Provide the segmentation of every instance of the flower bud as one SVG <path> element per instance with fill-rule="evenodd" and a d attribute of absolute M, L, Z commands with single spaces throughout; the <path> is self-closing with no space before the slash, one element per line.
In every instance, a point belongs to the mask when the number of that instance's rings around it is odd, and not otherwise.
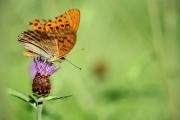
<path fill-rule="evenodd" d="M 51 88 L 51 84 L 50 81 L 49 76 L 42 75 L 40 74 L 36 74 L 36 75 L 33 80 L 32 86 L 32 90 L 35 95 L 37 96 L 41 96 L 45 97 L 49 95 L 50 93 Z"/>
<path fill-rule="evenodd" d="M 41 58 L 37 58 L 36 60 L 35 58 L 31 66 L 31 76 L 33 80 L 32 83 L 32 90 L 34 94 L 35 95 L 39 97 L 45 97 L 49 95 L 50 94 L 51 86 L 50 79 L 49 79 L 52 74 L 56 72 L 59 68 L 55 68 L 57 67 L 53 66 L 53 63 L 49 62 L 46 60 L 42 60 Z"/>

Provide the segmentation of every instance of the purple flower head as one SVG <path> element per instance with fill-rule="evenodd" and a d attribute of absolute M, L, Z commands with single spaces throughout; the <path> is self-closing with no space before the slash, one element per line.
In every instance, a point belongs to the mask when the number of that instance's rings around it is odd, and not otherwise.
<path fill-rule="evenodd" d="M 47 61 L 48 60 L 44 60 L 40 58 L 37 58 L 36 60 L 35 58 L 30 67 L 30 71 L 32 79 L 35 79 L 33 78 L 37 75 L 35 74 L 39 74 L 43 76 L 49 76 L 56 72 L 56 71 L 60 69 L 58 68 L 55 67 L 55 65 L 54 67 L 52 63 Z"/>

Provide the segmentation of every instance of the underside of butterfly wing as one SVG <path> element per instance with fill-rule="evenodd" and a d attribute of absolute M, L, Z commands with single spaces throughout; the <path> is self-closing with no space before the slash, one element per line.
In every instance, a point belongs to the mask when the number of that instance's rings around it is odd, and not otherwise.
<path fill-rule="evenodd" d="M 31 51 L 27 51 L 22 54 L 25 56 L 32 57 L 37 56 L 37 54 Z"/>
<path fill-rule="evenodd" d="M 52 58 L 54 55 L 58 55 L 57 50 L 57 43 L 55 41 L 53 36 L 44 32 L 40 32 L 40 31 L 35 30 L 33 31 L 26 31 L 19 36 L 19 40 L 27 50 L 31 51 L 35 53 L 48 59 Z"/>

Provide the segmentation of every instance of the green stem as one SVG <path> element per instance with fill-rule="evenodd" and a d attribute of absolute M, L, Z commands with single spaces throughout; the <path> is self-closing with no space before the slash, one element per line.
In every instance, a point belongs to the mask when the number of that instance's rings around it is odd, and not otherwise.
<path fill-rule="evenodd" d="M 42 115 L 43 103 L 42 101 L 41 103 L 37 103 L 36 116 L 36 120 L 41 120 Z"/>

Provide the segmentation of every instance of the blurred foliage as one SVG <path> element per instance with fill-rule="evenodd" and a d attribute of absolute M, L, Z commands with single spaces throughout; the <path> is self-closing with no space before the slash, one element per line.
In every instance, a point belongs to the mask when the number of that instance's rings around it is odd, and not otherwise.
<path fill-rule="evenodd" d="M 180 14 L 179 0 L 103 0 L 0 0 L 0 11 L 1 15 L 0 24 L 0 49 L 0 69 L 0 120 L 31 120 L 35 119 L 33 109 L 26 104 L 15 98 L 6 95 L 6 88 L 13 88 L 28 94 L 31 94 L 31 82 L 28 71 L 29 65 L 32 59 L 22 55 L 24 49 L 17 41 L 17 36 L 26 29 L 29 29 L 28 22 L 34 19 L 49 19 L 59 15 L 71 8 L 78 8 L 81 12 L 81 20 L 78 32 L 78 39 L 76 44 L 72 51 L 67 56 L 68 59 L 82 68 L 81 72 L 67 62 L 56 65 L 61 66 L 61 70 L 52 77 L 52 95 L 62 96 L 72 94 L 73 96 L 65 100 L 45 104 L 43 115 L 43 120 L 179 120 L 180 116 L 179 79 L 179 57 L 180 35 L 179 12 Z"/>

